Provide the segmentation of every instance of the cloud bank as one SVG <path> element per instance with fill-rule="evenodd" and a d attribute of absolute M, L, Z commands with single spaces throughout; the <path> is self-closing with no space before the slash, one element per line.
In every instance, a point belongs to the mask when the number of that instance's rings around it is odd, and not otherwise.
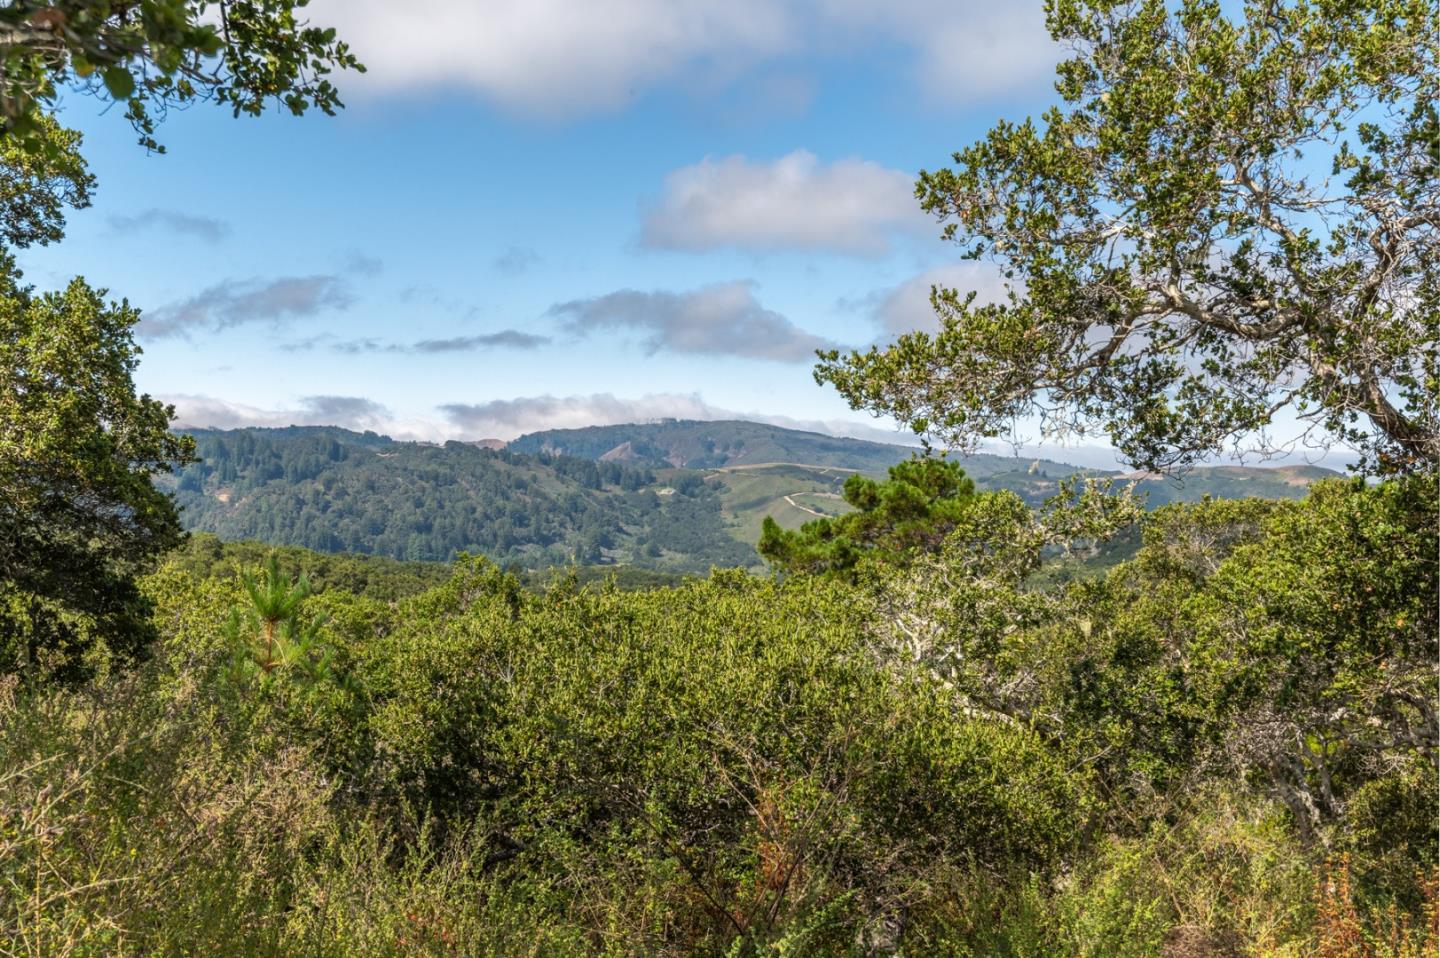
<path fill-rule="evenodd" d="M 449 422 L 467 435 L 510 439 L 523 434 L 547 429 L 643 422 L 666 418 L 691 419 L 719 419 L 718 411 L 703 401 L 699 395 L 653 394 L 634 399 L 624 399 L 605 393 L 585 396 L 556 397 L 547 395 L 469 404 L 463 403 L 446 404 L 438 408 Z"/>
<path fill-rule="evenodd" d="M 162 401 L 172 404 L 176 407 L 175 427 L 227 429 L 242 428 L 275 428 L 294 425 L 331 425 L 358 431 L 389 431 L 398 424 L 385 406 L 368 398 L 330 395 L 302 396 L 296 409 L 268 410 L 202 395 L 177 394 L 161 396 Z"/>
<path fill-rule="evenodd" d="M 411 0 L 316 0 L 307 10 L 314 23 L 335 27 L 369 69 L 363 88 L 390 91 L 464 88 L 513 112 L 550 117 L 569 117 L 618 110 L 655 88 L 726 89 L 761 69 L 814 70 L 828 60 L 844 64 L 859 48 L 881 45 L 901 48 L 900 62 L 911 64 L 909 82 L 927 99 L 944 103 L 969 103 L 1037 84 L 1059 57 L 1044 28 L 1042 5 L 961 0 L 632 0 L 622 3 L 596 3 L 579 0 Z"/>
<path fill-rule="evenodd" d="M 203 395 L 183 394 L 158 397 L 177 406 L 177 428 L 255 428 L 297 425 L 332 425 L 358 430 L 368 429 L 400 439 L 435 441 L 496 438 L 508 441 L 526 433 L 549 429 L 645 422 L 669 418 L 699 420 L 741 419 L 840 436 L 906 444 L 915 442 L 910 434 L 847 420 L 808 420 L 727 409 L 709 404 L 698 394 L 658 393 L 628 399 L 604 393 L 561 397 L 546 395 L 472 403 L 458 402 L 439 406 L 436 418 L 400 416 L 376 401 L 363 397 L 331 396 L 306 396 L 293 408 L 265 409 Z"/>
<path fill-rule="evenodd" d="M 494 437 L 508 440 L 527 433 L 555 429 L 651 422 L 664 419 L 701 420 L 746 420 L 790 428 L 882 442 L 914 444 L 914 437 L 906 433 L 846 420 L 808 420 L 728 409 L 711 405 L 698 394 L 659 393 L 635 398 L 620 398 L 608 393 L 559 397 L 548 395 L 470 404 L 449 404 L 439 407 L 451 425 L 469 438 Z"/>
<path fill-rule="evenodd" d="M 727 247 L 751 250 L 809 249 L 865 256 L 884 255 L 895 233 L 918 235 L 936 232 L 914 199 L 914 175 L 860 159 L 845 159 L 826 165 L 808 151 L 798 150 L 767 164 L 739 156 L 711 159 L 672 172 L 665 180 L 662 197 L 645 213 L 641 241 L 650 247 L 698 251 Z"/>
<path fill-rule="evenodd" d="M 548 314 L 561 320 L 565 329 L 580 336 L 605 329 L 635 329 L 648 334 L 644 341 L 649 352 L 663 351 L 708 355 L 724 355 L 792 362 L 812 360 L 817 349 L 830 348 L 835 344 L 799 329 L 785 317 L 762 306 L 755 298 L 751 282 L 738 281 L 702 287 L 689 292 L 623 290 L 594 298 L 569 301 L 552 306 Z"/>

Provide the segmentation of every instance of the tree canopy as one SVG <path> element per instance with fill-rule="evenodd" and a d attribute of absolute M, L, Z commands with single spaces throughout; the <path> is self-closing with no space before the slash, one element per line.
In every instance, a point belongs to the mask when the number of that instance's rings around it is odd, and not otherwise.
<path fill-rule="evenodd" d="M 27 149 L 26 144 L 15 138 L 0 135 L 0 244 L 21 248 L 52 243 L 62 238 L 65 222 L 65 208 L 83 208 L 89 205 L 94 179 L 79 151 L 80 134 L 61 127 L 53 118 L 43 117 L 39 122 L 34 138 L 45 145 L 43 149 Z"/>
<path fill-rule="evenodd" d="M 133 577 L 182 539 L 179 520 L 169 496 L 153 487 L 150 476 L 190 459 L 194 441 L 168 432 L 173 408 L 135 390 L 133 374 L 139 352 L 130 335 L 139 313 L 125 303 L 106 303 L 104 295 L 77 278 L 61 293 L 38 294 L 20 286 L 8 261 L 0 257 L 0 413 L 0 667 L 8 670 L 29 662 L 64 672 L 75 671 L 92 649 L 103 648 L 122 656 L 136 652 L 149 634 L 148 612 Z"/>
<path fill-rule="evenodd" d="M 534 569 L 621 562 L 676 572 L 705 572 L 713 565 L 759 565 L 751 545 L 734 537 L 727 525 L 721 487 L 698 472 L 672 470 L 661 478 L 649 469 L 610 461 L 597 462 L 546 453 L 530 455 L 454 442 L 439 448 L 324 427 L 195 432 L 200 460 L 161 484 L 173 488 L 189 530 L 215 533 L 228 540 L 250 538 L 328 551 L 367 553 L 404 560 L 449 561 L 459 552 L 481 553 L 506 566 Z"/>
<path fill-rule="evenodd" d="M 300 14 L 307 0 L 11 0 L 0 8 L 0 135 L 18 140 L 30 151 L 47 149 L 42 122 L 67 87 L 121 102 L 144 147 L 162 150 L 155 136 L 157 123 L 169 108 L 205 99 L 230 107 L 235 114 L 257 115 L 273 102 L 298 115 L 312 107 L 331 114 L 342 104 L 329 76 L 335 69 L 364 69 L 333 29 L 311 26 Z"/>
<path fill-rule="evenodd" d="M 342 104 L 328 76 L 334 69 L 363 69 L 333 31 L 311 26 L 297 15 L 308 0 L 58 0 L 8 0 L 0 5 L 0 368 L 6 372 L 0 383 L 0 669 L 34 665 L 72 675 L 102 661 L 106 651 L 125 657 L 140 652 L 153 630 L 135 577 L 183 538 L 174 502 L 151 483 L 152 475 L 192 461 L 194 441 L 168 432 L 173 409 L 135 391 L 133 373 L 139 352 L 131 334 L 140 314 L 126 303 L 112 303 L 78 277 L 61 293 L 38 294 L 22 286 L 14 260 L 4 249 L 54 243 L 63 237 L 66 207 L 86 207 L 94 181 L 80 152 L 80 136 L 59 125 L 52 114 L 67 88 L 122 103 L 145 148 L 161 150 L 154 133 L 168 108 L 207 99 L 253 116 L 275 101 L 298 115 L 313 107 L 330 114 Z"/>
<path fill-rule="evenodd" d="M 1440 456 L 1436 346 L 1440 324 L 1440 6 L 1433 0 L 1249 0 L 1235 20 L 1216 1 L 1051 0 L 1048 29 L 1075 54 L 1057 69 L 1062 104 L 1036 120 L 1000 123 L 978 142 L 954 154 L 954 168 L 921 173 L 916 194 L 969 258 L 992 260 L 1008 282 L 1008 294 L 992 304 L 954 290 L 933 291 L 940 330 L 903 335 L 890 347 L 823 356 L 816 379 L 835 385 L 854 407 L 892 415 L 923 433 L 966 449 L 1035 416 L 1053 434 L 1106 432 L 1129 462 L 1147 469 L 1181 468 L 1241 439 L 1275 450 L 1266 430 L 1280 410 L 1291 409 L 1316 443 L 1344 442 L 1361 453 L 1363 467 L 1379 473 L 1415 470 Z"/>

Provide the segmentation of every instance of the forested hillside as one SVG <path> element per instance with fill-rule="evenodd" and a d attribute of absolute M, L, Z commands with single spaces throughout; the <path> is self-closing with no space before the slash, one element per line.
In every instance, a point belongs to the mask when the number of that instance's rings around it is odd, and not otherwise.
<path fill-rule="evenodd" d="M 322 551 L 366 553 L 406 561 L 448 561 L 461 552 L 485 556 L 504 565 L 540 571 L 553 566 L 617 564 L 674 573 L 704 572 L 713 566 L 760 567 L 754 548 L 761 520 L 770 515 L 789 529 L 846 506 L 838 488 L 852 472 L 871 472 L 875 462 L 903 462 L 914 450 L 732 421 L 713 434 L 710 423 L 674 423 L 573 431 L 604 440 L 563 448 L 589 454 L 612 439 L 667 455 L 626 459 L 584 458 L 556 452 L 556 443 L 521 442 L 496 451 L 466 442 L 429 445 L 327 427 L 194 432 L 198 460 L 162 484 L 174 490 L 186 528 L 234 540 L 255 540 Z M 1299 498 L 1312 480 L 1334 474 L 1322 469 L 1197 468 L 1182 480 L 1136 477 L 1137 488 L 1153 506 L 1205 498 Z M 980 455 L 959 460 L 983 489 L 1009 489 L 1036 507 L 1057 492 L 1060 481 L 1081 471 L 1060 463 Z M 817 455 L 818 465 L 792 459 L 679 469 L 668 464 L 678 446 L 647 446 L 655 432 L 698 444 L 732 442 L 744 457 Z"/>
<path fill-rule="evenodd" d="M 181 471 L 173 484 L 187 528 L 216 534 L 225 539 L 250 539 L 333 552 L 362 552 L 410 561 L 447 561 L 463 551 L 528 568 L 615 561 L 675 571 L 706 571 L 712 565 L 756 565 L 753 547 L 729 536 L 721 511 L 718 487 L 696 472 L 671 469 L 659 476 L 647 467 L 545 454 L 531 456 L 454 442 L 439 447 L 335 429 L 297 428 L 195 433 L 198 461 Z"/>
<path fill-rule="evenodd" d="M 781 463 L 837 468 L 857 472 L 882 474 L 889 466 L 919 453 L 920 446 L 872 442 L 740 420 L 705 421 L 669 420 L 660 422 L 552 430 L 524 435 L 506 445 L 511 451 L 531 453 L 550 452 L 581 458 L 695 469 L 706 469 Z M 1013 457 L 979 454 L 965 457 L 965 469 L 980 480 L 994 473 L 1014 470 L 1021 461 Z M 1035 465 L 1052 473 L 1069 474 L 1075 467 L 1043 459 Z"/>
<path fill-rule="evenodd" d="M 744 421 L 707 421 L 667 420 L 662 422 L 550 430 L 521 436 L 508 444 L 507 448 L 526 453 L 551 452 L 588 459 L 607 459 L 696 469 L 762 463 L 795 463 L 846 468 L 857 471 L 880 471 L 916 452 L 913 447 L 864 441 Z"/>

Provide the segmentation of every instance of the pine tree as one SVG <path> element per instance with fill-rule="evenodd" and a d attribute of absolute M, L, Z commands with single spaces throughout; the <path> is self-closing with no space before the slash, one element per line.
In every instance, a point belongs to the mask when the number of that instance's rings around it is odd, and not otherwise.
<path fill-rule="evenodd" d="M 306 617 L 302 615 L 304 603 L 312 591 L 303 573 L 294 581 L 281 572 L 277 557 L 271 554 L 257 574 L 250 571 L 242 572 L 242 581 L 249 603 L 247 608 L 232 608 L 226 631 L 233 646 L 236 676 L 258 676 L 262 682 L 271 682 L 278 675 L 308 684 L 336 677 L 332 649 L 320 639 L 327 620 L 323 617 Z"/>
<path fill-rule="evenodd" d="M 932 458 L 916 458 L 890 467 L 888 479 L 882 483 L 860 475 L 852 475 L 843 486 L 844 500 L 857 510 L 835 518 L 823 518 L 807 523 L 798 530 L 783 530 L 773 518 L 766 516 L 757 549 L 763 557 L 784 571 L 852 577 L 861 560 L 874 560 L 893 566 L 907 565 L 915 555 L 937 548 L 976 498 L 973 483 L 956 463 Z"/>

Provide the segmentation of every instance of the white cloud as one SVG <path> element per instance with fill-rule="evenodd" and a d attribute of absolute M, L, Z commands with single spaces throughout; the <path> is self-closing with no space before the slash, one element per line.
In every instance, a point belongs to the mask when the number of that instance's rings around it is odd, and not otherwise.
<path fill-rule="evenodd" d="M 1042 4 L 977 0 L 626 0 L 620 3 L 571 0 L 409 0 L 317 0 L 308 8 L 312 22 L 336 27 L 370 71 L 366 78 L 342 77 L 347 91 L 366 86 L 387 90 L 465 87 L 508 109 L 551 116 L 571 116 L 619 109 L 657 86 L 720 89 L 757 68 L 777 65 L 787 68 L 806 60 L 852 62 L 861 46 L 901 46 L 914 70 L 913 80 L 926 97 L 943 102 L 971 102 L 1035 83 L 1058 58 L 1044 29 Z"/>
<path fill-rule="evenodd" d="M 645 422 L 668 418 L 709 420 L 721 417 L 720 412 L 703 401 L 699 395 L 653 394 L 634 399 L 624 399 L 606 393 L 584 396 L 536 396 L 471 404 L 455 403 L 439 407 L 447 419 L 464 433 L 479 438 L 489 437 L 511 439 L 523 434 L 548 429 Z"/>
<path fill-rule="evenodd" d="M 814 249 L 862 255 L 883 255 L 895 233 L 921 234 L 936 231 L 914 198 L 914 175 L 860 159 L 845 159 L 824 165 L 808 151 L 798 150 L 769 163 L 751 161 L 741 155 L 710 159 L 672 172 L 666 178 L 662 198 L 645 213 L 642 241 L 652 247 L 693 250 L 733 247 L 748 249 Z"/>
<path fill-rule="evenodd" d="M 159 208 L 152 208 L 132 215 L 116 215 L 109 218 L 110 227 L 117 232 L 129 234 L 148 229 L 160 229 L 191 236 L 213 243 L 224 239 L 231 233 L 229 224 L 219 219 Z"/>
<path fill-rule="evenodd" d="M 293 408 L 267 409 L 203 395 L 177 394 L 158 397 L 176 407 L 176 428 L 273 428 L 294 425 L 332 425 L 361 431 L 368 429 L 397 438 L 436 441 L 491 438 L 512 439 L 524 433 L 547 429 L 651 421 L 664 418 L 701 419 L 739 418 L 738 414 L 710 406 L 699 395 L 653 394 L 634 399 L 618 398 L 610 394 L 562 397 L 544 396 L 443 405 L 437 410 L 441 418 L 400 417 L 381 404 L 363 397 L 314 396 L 301 399 Z"/>
<path fill-rule="evenodd" d="M 651 351 L 737 356 L 796 362 L 813 359 L 815 350 L 835 345 L 798 328 L 785 317 L 762 306 L 755 298 L 752 283 L 738 281 L 707 286 L 688 292 L 622 290 L 598 297 L 555 304 L 548 313 L 561 319 L 569 331 L 583 335 L 601 329 L 628 328 L 649 331 L 646 346 Z"/>
<path fill-rule="evenodd" d="M 775 55 L 789 46 L 794 30 L 788 11 L 765 0 L 628 0 L 620 3 L 577 0 L 406 0 L 326 0 L 311 5 L 312 21 L 335 26 L 365 64 L 376 84 L 390 88 L 467 87 L 508 108 L 556 116 L 620 109 L 645 89 L 698 66 L 737 68 L 745 61 Z"/>
<path fill-rule="evenodd" d="M 301 403 L 308 417 L 316 422 L 339 425 L 363 430 L 388 420 L 389 410 L 375 401 L 362 397 L 327 395 L 302 397 Z"/>
<path fill-rule="evenodd" d="M 219 330 L 248 323 L 269 321 L 277 323 L 283 320 L 312 316 L 330 309 L 344 309 L 354 301 L 346 282 L 333 275 L 312 275 L 264 280 L 227 280 L 203 290 L 187 300 L 159 308 L 142 317 L 136 329 L 140 336 L 154 338 L 186 334 L 195 330 Z"/>
<path fill-rule="evenodd" d="M 727 409 L 711 405 L 697 394 L 654 393 L 630 400 L 603 393 L 562 397 L 546 395 L 472 404 L 451 404 L 439 407 L 452 425 L 468 438 L 500 438 L 508 440 L 524 434 L 552 429 L 651 422 L 664 419 L 701 420 L 743 420 L 874 441 L 915 444 L 913 435 L 858 422 L 839 420 L 806 420 Z"/>
<path fill-rule="evenodd" d="M 934 268 L 918 275 L 893 288 L 876 292 L 863 301 L 887 338 L 914 331 L 934 332 L 939 329 L 939 319 L 931 303 L 931 287 L 958 290 L 962 297 L 972 291 L 977 292 L 977 304 L 1003 302 L 1006 292 L 1005 282 L 995 264 L 968 261 Z"/>
<path fill-rule="evenodd" d="M 886 36 L 913 49 L 913 80 L 926 98 L 943 103 L 966 103 L 998 96 L 1017 89 L 1043 85 L 1039 82 L 1050 75 L 1063 52 L 1050 38 L 1044 24 L 1044 5 L 1038 0 L 999 2 L 986 0 L 816 0 L 821 18 L 853 39 Z"/>
<path fill-rule="evenodd" d="M 320 395 L 301 398 L 297 409 L 268 410 L 202 395 L 176 394 L 158 397 L 176 408 L 175 428 L 213 428 L 217 429 L 282 427 L 293 425 L 333 425 L 356 430 L 389 431 L 402 424 L 382 404 L 363 397 Z"/>

